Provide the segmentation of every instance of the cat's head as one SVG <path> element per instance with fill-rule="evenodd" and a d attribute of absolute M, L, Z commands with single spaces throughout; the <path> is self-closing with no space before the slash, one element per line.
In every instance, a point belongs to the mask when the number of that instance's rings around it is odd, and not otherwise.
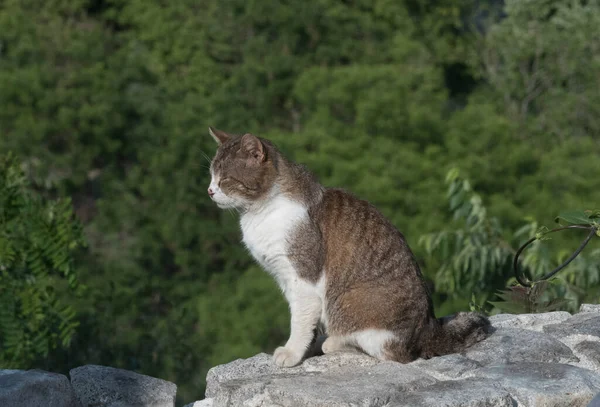
<path fill-rule="evenodd" d="M 208 191 L 210 197 L 221 208 L 246 209 L 269 194 L 275 183 L 276 173 L 274 156 L 276 152 L 270 143 L 251 134 L 240 136 L 229 134 L 213 128 L 209 128 L 209 133 L 219 145 L 217 152 L 210 165 L 211 181 Z"/>

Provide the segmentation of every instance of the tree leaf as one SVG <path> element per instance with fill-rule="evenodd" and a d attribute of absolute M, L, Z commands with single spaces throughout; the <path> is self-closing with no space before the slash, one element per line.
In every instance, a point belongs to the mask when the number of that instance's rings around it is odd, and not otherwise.
<path fill-rule="evenodd" d="M 561 220 L 570 224 L 591 224 L 592 220 L 589 214 L 584 211 L 576 210 L 578 211 L 568 211 L 560 213 L 555 219 L 555 222 L 560 223 Z"/>
<path fill-rule="evenodd" d="M 562 307 L 570 302 L 570 300 L 563 298 L 555 298 L 545 303 L 540 307 L 539 311 L 547 312 L 554 311 Z"/>
<path fill-rule="evenodd" d="M 540 281 L 533 286 L 530 291 L 529 294 L 530 299 L 534 302 L 538 302 L 537 301 L 546 291 L 548 287 L 549 283 L 546 281 Z"/>

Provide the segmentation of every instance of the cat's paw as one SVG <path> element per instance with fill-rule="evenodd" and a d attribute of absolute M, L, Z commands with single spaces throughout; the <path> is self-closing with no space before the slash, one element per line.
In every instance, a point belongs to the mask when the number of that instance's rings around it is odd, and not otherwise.
<path fill-rule="evenodd" d="M 325 354 L 334 353 L 332 352 L 340 351 L 345 349 L 345 344 L 343 340 L 339 337 L 335 336 L 330 336 L 323 342 L 322 347 L 322 352 Z"/>
<path fill-rule="evenodd" d="M 275 363 L 278 367 L 291 367 L 295 366 L 301 362 L 302 358 L 302 354 L 293 350 L 293 349 L 285 347 L 278 347 L 275 351 L 273 355 L 273 359 Z"/>

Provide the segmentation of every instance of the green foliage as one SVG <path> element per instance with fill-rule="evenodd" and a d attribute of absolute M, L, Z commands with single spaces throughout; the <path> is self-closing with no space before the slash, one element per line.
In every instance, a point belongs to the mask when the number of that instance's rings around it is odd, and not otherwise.
<path fill-rule="evenodd" d="M 541 0 L 526 2 L 518 0 L 508 0 L 505 9 L 508 17 L 492 28 L 486 39 L 486 52 L 483 58 L 484 68 L 491 83 L 503 94 L 510 115 L 533 132 L 547 135 L 547 141 L 589 136 L 600 131 L 599 110 L 600 103 L 599 95 L 591 87 L 598 82 L 600 47 L 596 42 L 589 39 L 600 36 L 600 3 L 596 0 L 583 2 L 579 0 Z M 589 60 L 591 64 L 580 64 L 575 61 Z"/>
<path fill-rule="evenodd" d="M 600 210 L 581 210 L 577 211 L 573 211 L 563 212 L 558 215 L 555 220 L 558 224 L 562 221 L 566 222 L 570 224 L 579 225 L 583 225 L 598 226 L 600 217 Z"/>
<path fill-rule="evenodd" d="M 511 261 L 514 251 L 509 242 L 504 239 L 504 231 L 498 218 L 489 216 L 480 196 L 473 191 L 469 181 L 461 177 L 457 169 L 449 170 L 446 180 L 449 186 L 447 196 L 454 219 L 462 226 L 422 235 L 419 242 L 428 255 L 438 259 L 438 267 L 435 277 L 436 289 L 459 298 L 470 298 L 472 293 L 476 293 L 480 306 L 488 300 L 493 292 L 506 281 L 510 273 Z"/>
<path fill-rule="evenodd" d="M 558 278 L 537 282 L 531 287 L 512 286 L 503 290 L 499 289 L 514 283 L 513 261 L 518 247 L 528 239 L 535 237 L 530 247 L 521 255 L 519 272 L 530 275 L 534 282 L 567 259 L 563 249 L 557 255 L 541 242 L 548 239 L 548 227 L 538 227 L 537 222 L 531 221 L 512 233 L 507 233 L 500 225 L 499 219 L 488 216 L 480 196 L 473 191 L 468 180 L 462 178 L 457 168 L 448 172 L 446 180 L 449 185 L 448 200 L 455 219 L 458 223 L 451 224 L 448 230 L 423 235 L 419 241 L 429 256 L 437 260 L 436 289 L 459 298 L 471 297 L 470 308 L 484 310 L 487 303 L 499 310 L 515 313 L 546 312 L 558 309 L 576 310 L 587 294 L 583 287 L 597 291 L 599 283 L 598 265 L 594 261 L 600 254 L 600 249 L 596 248 L 577 258 Z M 596 224 L 597 211 L 565 211 L 555 218 L 576 224 Z M 488 301 L 495 296 L 503 301 Z M 507 241 L 503 235 L 511 237 Z"/>
<path fill-rule="evenodd" d="M 203 327 L 202 332 L 206 342 L 214 343 L 214 350 L 209 361 L 210 366 L 227 362 L 251 354 L 255 354 L 262 351 L 264 344 L 269 348 L 275 348 L 287 340 L 289 325 L 289 315 L 286 301 L 278 291 L 272 277 L 257 267 L 252 267 L 234 281 L 222 281 L 223 277 L 217 275 L 211 285 L 215 287 L 226 286 L 222 297 L 202 297 L 198 302 L 199 320 Z"/>
<path fill-rule="evenodd" d="M 549 288 L 553 282 L 545 280 L 535 284 L 531 288 L 519 286 L 514 286 L 507 289 L 499 291 L 496 295 L 503 301 L 490 301 L 489 303 L 502 311 L 515 314 L 526 313 L 534 313 L 551 312 L 565 307 L 569 302 L 567 299 L 555 297 Z"/>
<path fill-rule="evenodd" d="M 73 265 L 73 251 L 82 244 L 81 227 L 74 219 L 70 199 L 47 201 L 31 191 L 17 160 L 11 154 L 0 157 L 0 366 L 4 368 L 27 368 L 40 356 L 45 357 L 58 346 L 68 347 L 78 325 L 75 310 L 55 293 L 61 279 L 67 280 L 70 293 L 75 293 L 80 286 Z"/>
<path fill-rule="evenodd" d="M 537 221 L 546 222 L 565 208 L 589 208 L 600 202 L 599 86 L 600 74 L 598 38 L 599 1 L 520 0 L 485 2 L 470 0 L 405 0 L 282 2 L 263 0 L 199 1 L 117 0 L 3 0 L 0 9 L 0 152 L 15 151 L 23 160 L 24 173 L 43 196 L 71 198 L 90 247 L 78 260 L 77 276 L 88 289 L 85 296 L 75 298 L 67 284 L 55 284 L 55 298 L 77 310 L 80 324 L 68 348 L 59 348 L 33 362 L 35 366 L 64 372 L 78 364 L 97 363 L 135 370 L 178 383 L 178 402 L 198 400 L 203 394 L 205 372 L 215 363 L 272 349 L 284 340 L 288 326 L 286 304 L 269 276 L 261 274 L 241 244 L 237 217 L 217 209 L 207 197 L 208 163 L 216 148 L 206 129 L 210 125 L 236 133 L 251 132 L 274 140 L 288 156 L 309 166 L 326 186 L 344 187 L 375 204 L 405 234 L 434 289 L 434 301 L 439 315 L 466 309 L 474 292 L 474 307 L 488 307 L 496 292 L 512 283 L 510 262 L 516 247 L 541 230 Z M 546 289 L 553 295 L 565 295 L 571 308 L 581 300 L 600 301 L 600 251 L 592 245 L 559 275 L 562 282 Z M 570 255 L 580 236 L 575 230 L 534 242 L 522 256 L 523 272 L 539 277 Z M 462 177 L 455 175 L 445 186 L 444 175 L 458 165 Z M 452 211 L 447 210 L 446 188 L 451 188 Z"/>

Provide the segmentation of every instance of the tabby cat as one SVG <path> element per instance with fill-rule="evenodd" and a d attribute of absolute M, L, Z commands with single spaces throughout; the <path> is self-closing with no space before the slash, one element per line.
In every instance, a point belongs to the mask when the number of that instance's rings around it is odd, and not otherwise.
<path fill-rule="evenodd" d="M 487 337 L 490 325 L 486 317 L 477 313 L 459 313 L 452 317 L 436 319 L 430 296 L 419 267 L 403 235 L 370 203 L 340 189 L 323 187 L 306 168 L 285 158 L 270 141 L 248 134 L 238 137 L 210 127 L 209 132 L 220 146 L 210 166 L 211 182 L 207 193 L 220 208 L 232 208 L 239 211 L 244 243 L 257 262 L 275 278 L 289 303 L 291 314 L 291 333 L 286 345 L 274 351 L 274 361 L 278 366 L 289 367 L 299 364 L 312 344 L 318 324 L 328 333 L 321 349 L 325 354 L 349 348 L 357 348 L 376 358 L 407 363 L 420 357 L 427 358 L 459 351 Z"/>

